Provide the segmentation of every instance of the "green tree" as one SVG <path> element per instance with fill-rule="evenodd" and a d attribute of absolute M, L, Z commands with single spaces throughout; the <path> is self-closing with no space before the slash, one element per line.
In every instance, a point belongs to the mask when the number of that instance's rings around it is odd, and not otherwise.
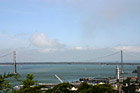
<path fill-rule="evenodd" d="M 75 92 L 70 89 L 75 86 L 71 85 L 73 84 L 67 83 L 63 83 L 59 84 L 52 89 L 47 90 L 46 93 L 73 93 Z"/>
<path fill-rule="evenodd" d="M 129 87 L 130 83 L 130 78 L 125 79 L 127 80 L 123 80 L 123 85 L 129 84 L 128 85 Z"/>
<path fill-rule="evenodd" d="M 94 86 L 86 83 L 84 82 L 79 85 L 77 93 L 113 93 L 113 89 L 111 85 L 107 84 L 94 85 Z"/>
<path fill-rule="evenodd" d="M 26 80 L 22 81 L 23 87 L 19 90 L 14 90 L 14 93 L 41 93 L 40 87 L 38 86 L 37 86 L 36 82 L 38 82 L 33 80 L 34 78 L 33 74 L 29 74 L 26 76 Z"/>
<path fill-rule="evenodd" d="M 113 93 L 113 89 L 111 85 L 109 84 L 101 84 L 93 86 L 93 88 L 92 93 Z"/>
<path fill-rule="evenodd" d="M 88 84 L 85 82 L 84 82 L 80 84 L 77 91 L 79 93 L 92 93 L 93 87 L 92 85 Z"/>
<path fill-rule="evenodd" d="M 0 73 L 0 92 L 5 93 L 6 93 L 12 90 L 12 88 L 8 81 L 4 79 L 14 76 L 13 75 L 8 73 L 9 74 L 4 73 L 4 75 L 1 75 Z"/>

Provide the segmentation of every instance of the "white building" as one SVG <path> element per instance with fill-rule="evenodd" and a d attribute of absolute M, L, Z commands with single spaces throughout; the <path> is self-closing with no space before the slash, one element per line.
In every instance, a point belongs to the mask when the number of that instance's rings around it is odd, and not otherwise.
<path fill-rule="evenodd" d="M 115 68 L 116 72 L 116 79 L 119 79 L 119 68 L 117 64 L 116 66 L 116 70 Z"/>

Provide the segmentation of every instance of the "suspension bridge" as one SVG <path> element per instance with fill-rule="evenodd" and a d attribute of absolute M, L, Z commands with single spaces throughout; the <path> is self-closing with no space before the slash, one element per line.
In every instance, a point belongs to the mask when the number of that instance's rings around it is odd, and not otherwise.
<path fill-rule="evenodd" d="M 12 64 L 11 62 L 4 62 L 0 63 L 0 65 L 12 65 L 13 67 L 13 74 L 17 74 L 17 65 L 28 64 L 100 64 L 113 65 L 117 65 L 115 64 L 121 65 L 121 74 L 124 74 L 123 65 L 140 65 L 140 63 L 129 63 L 131 62 L 127 63 L 125 62 L 124 64 L 123 59 L 123 52 L 121 49 L 121 51 L 110 54 L 103 56 L 92 59 L 84 60 L 76 62 L 16 62 L 16 57 L 17 59 L 16 55 L 16 51 L 13 51 L 4 55 L 0 56 L 0 60 L 2 58 L 8 57 L 6 56 L 12 55 L 13 59 L 13 60 Z M 120 54 L 120 62 L 95 62 L 95 60 L 103 59 L 111 56 L 116 55 L 116 54 Z"/>

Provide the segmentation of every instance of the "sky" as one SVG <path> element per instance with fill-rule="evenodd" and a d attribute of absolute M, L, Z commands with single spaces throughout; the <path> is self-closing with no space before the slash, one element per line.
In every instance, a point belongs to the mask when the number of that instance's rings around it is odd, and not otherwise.
<path fill-rule="evenodd" d="M 17 51 L 17 61 L 22 62 L 68 62 L 73 61 L 71 62 L 83 61 L 100 57 L 114 53 L 122 50 L 126 53 L 125 58 L 126 61 L 135 60 L 139 61 L 140 51 L 140 30 L 139 32 L 140 26 L 140 0 L 0 0 L 0 56 L 15 50 Z M 99 61 L 115 61 L 119 62 L 120 58 L 119 53 L 117 56 L 106 59 L 103 59 Z M 5 60 L 7 58 L 3 58 L 1 61 Z M 133 54 L 135 56 L 129 56 Z M 10 61 L 11 59 L 7 60 Z"/>

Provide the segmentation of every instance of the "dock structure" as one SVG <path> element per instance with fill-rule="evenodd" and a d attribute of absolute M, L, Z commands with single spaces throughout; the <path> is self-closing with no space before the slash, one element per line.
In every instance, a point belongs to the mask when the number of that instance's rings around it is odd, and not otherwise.
<path fill-rule="evenodd" d="M 49 88 L 51 88 L 58 85 L 59 84 L 61 83 L 38 83 L 39 86 L 45 86 Z M 77 87 L 82 83 L 70 83 L 73 85 Z"/>
<path fill-rule="evenodd" d="M 57 83 L 38 83 L 39 86 L 45 86 L 50 87 L 50 88 L 55 86 L 59 84 Z"/>

